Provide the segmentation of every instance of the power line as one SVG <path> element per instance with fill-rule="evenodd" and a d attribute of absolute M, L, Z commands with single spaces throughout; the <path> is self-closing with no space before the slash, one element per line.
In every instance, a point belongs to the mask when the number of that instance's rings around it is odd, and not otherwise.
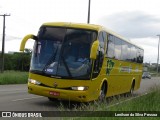
<path fill-rule="evenodd" d="M 8 40 L 18 39 L 22 39 L 22 37 L 18 37 L 10 35 L 5 34 L 5 35 L 6 40 L 10 41 Z M 0 36 L 2 35 L 1 33 Z"/>
<path fill-rule="evenodd" d="M 1 57 L 2 55 L 1 60 L 1 64 L 2 62 L 1 67 L 1 73 L 3 73 L 4 69 L 4 54 L 5 40 L 5 18 L 6 16 L 10 16 L 11 15 L 4 14 L 2 15 L 0 15 L 1 16 L 3 16 L 3 30 L 2 43 L 2 50 Z"/>

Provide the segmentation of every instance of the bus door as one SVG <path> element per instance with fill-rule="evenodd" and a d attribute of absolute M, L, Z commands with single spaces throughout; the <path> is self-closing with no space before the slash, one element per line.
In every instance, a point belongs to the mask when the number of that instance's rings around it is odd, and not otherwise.
<path fill-rule="evenodd" d="M 106 37 L 106 36 L 105 32 L 99 32 L 98 38 L 99 42 L 99 47 L 97 52 L 97 56 L 96 60 L 92 61 L 94 62 L 93 65 L 94 65 L 93 68 L 92 78 L 96 78 L 99 74 L 102 68 L 104 56 L 104 48 L 105 48 L 104 44 Z"/>

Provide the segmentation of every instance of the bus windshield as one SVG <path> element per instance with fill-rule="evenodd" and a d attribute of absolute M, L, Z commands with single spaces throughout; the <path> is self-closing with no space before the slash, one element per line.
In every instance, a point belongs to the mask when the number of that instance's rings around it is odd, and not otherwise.
<path fill-rule="evenodd" d="M 58 27 L 42 26 L 39 31 L 38 36 L 38 40 L 35 41 L 33 52 L 31 60 L 31 66 L 30 71 L 37 74 L 41 74 L 52 77 L 66 78 L 83 79 L 90 79 L 91 69 L 90 50 L 92 42 L 96 40 L 97 38 L 97 32 L 95 31 L 88 30 L 82 29 L 78 29 L 68 28 Z"/>

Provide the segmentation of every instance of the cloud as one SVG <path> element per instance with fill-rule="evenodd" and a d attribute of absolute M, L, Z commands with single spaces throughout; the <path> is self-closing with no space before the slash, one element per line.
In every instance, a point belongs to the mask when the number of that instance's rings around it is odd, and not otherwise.
<path fill-rule="evenodd" d="M 107 16 L 104 17 L 100 19 L 99 18 L 99 22 L 106 27 L 107 27 L 120 34 L 126 37 L 131 38 L 141 38 L 150 37 L 154 37 L 158 34 L 160 34 L 160 18 L 158 18 L 152 15 L 150 15 L 140 11 L 134 11 L 132 12 L 123 12 L 117 13 Z"/>
<path fill-rule="evenodd" d="M 22 37 L 18 37 L 9 35 L 5 35 L 5 41 L 7 41 L 16 40 L 14 39 L 22 40 Z M 1 39 L 2 38 L 2 34 L 0 34 Z"/>
<path fill-rule="evenodd" d="M 132 42 L 136 44 L 141 46 L 144 50 L 144 62 L 148 62 L 155 63 L 157 62 L 158 48 L 158 37 L 156 38 L 136 38 L 131 40 Z"/>
<path fill-rule="evenodd" d="M 156 47 L 157 49 L 158 43 L 158 39 L 159 41 L 158 37 L 158 35 L 155 39 L 154 36 L 152 39 L 151 37 L 145 38 L 135 38 L 131 39 L 131 41 L 138 45 L 138 44 L 150 47 Z"/>

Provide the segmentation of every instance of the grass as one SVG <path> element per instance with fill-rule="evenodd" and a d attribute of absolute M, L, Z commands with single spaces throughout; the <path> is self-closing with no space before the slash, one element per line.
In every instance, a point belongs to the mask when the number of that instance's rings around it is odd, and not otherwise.
<path fill-rule="evenodd" d="M 160 113 L 160 106 L 159 102 L 160 98 L 160 89 L 156 87 L 149 94 L 139 97 L 134 98 L 132 97 L 127 98 L 123 97 L 118 98 L 112 98 L 111 100 L 103 102 L 104 103 L 94 102 L 90 103 L 87 105 L 88 104 L 83 104 L 78 107 L 77 106 L 75 107 L 71 110 L 70 111 L 81 111 L 79 112 L 85 111 L 87 114 L 87 111 L 92 111 L 96 114 L 95 110 L 96 111 L 98 111 L 97 114 L 101 114 L 102 111 L 104 111 L 107 113 L 106 111 L 115 113 L 111 115 L 115 115 L 116 112 L 121 113 L 125 112 L 129 113 L 131 112 L 135 114 L 135 110 L 137 113 L 141 113 L 142 112 L 144 116 L 144 114 L 145 112 L 150 113 L 151 110 L 154 114 L 156 112 L 154 111 L 159 111 L 159 115 Z M 67 117 L 62 119 L 68 119 L 85 120 L 121 120 L 121 119 L 126 120 L 157 120 L 160 118 L 158 117 L 121 117 L 92 117 L 92 115 L 89 117 L 79 117 L 71 118 Z M 63 106 L 61 106 L 61 110 L 63 111 L 67 110 L 68 111 L 70 110 L 68 109 L 63 108 Z M 127 100 L 127 99 L 131 99 L 132 100 Z M 119 103 L 120 104 L 115 104 L 115 103 Z"/>
<path fill-rule="evenodd" d="M 11 84 L 23 84 L 27 83 L 28 79 L 28 72 L 24 72 L 14 71 L 5 71 L 4 73 L 0 73 L 0 85 Z"/>
<path fill-rule="evenodd" d="M 153 92 L 138 98 L 136 98 L 132 100 L 128 101 L 118 105 L 116 107 L 112 107 L 108 110 L 115 111 L 158 111 L 160 110 L 160 106 L 159 102 L 160 98 L 160 91 L 158 90 L 159 91 L 155 91 Z"/>
<path fill-rule="evenodd" d="M 157 74 L 157 72 L 150 72 L 152 78 L 153 77 L 160 77 L 160 73 Z"/>

